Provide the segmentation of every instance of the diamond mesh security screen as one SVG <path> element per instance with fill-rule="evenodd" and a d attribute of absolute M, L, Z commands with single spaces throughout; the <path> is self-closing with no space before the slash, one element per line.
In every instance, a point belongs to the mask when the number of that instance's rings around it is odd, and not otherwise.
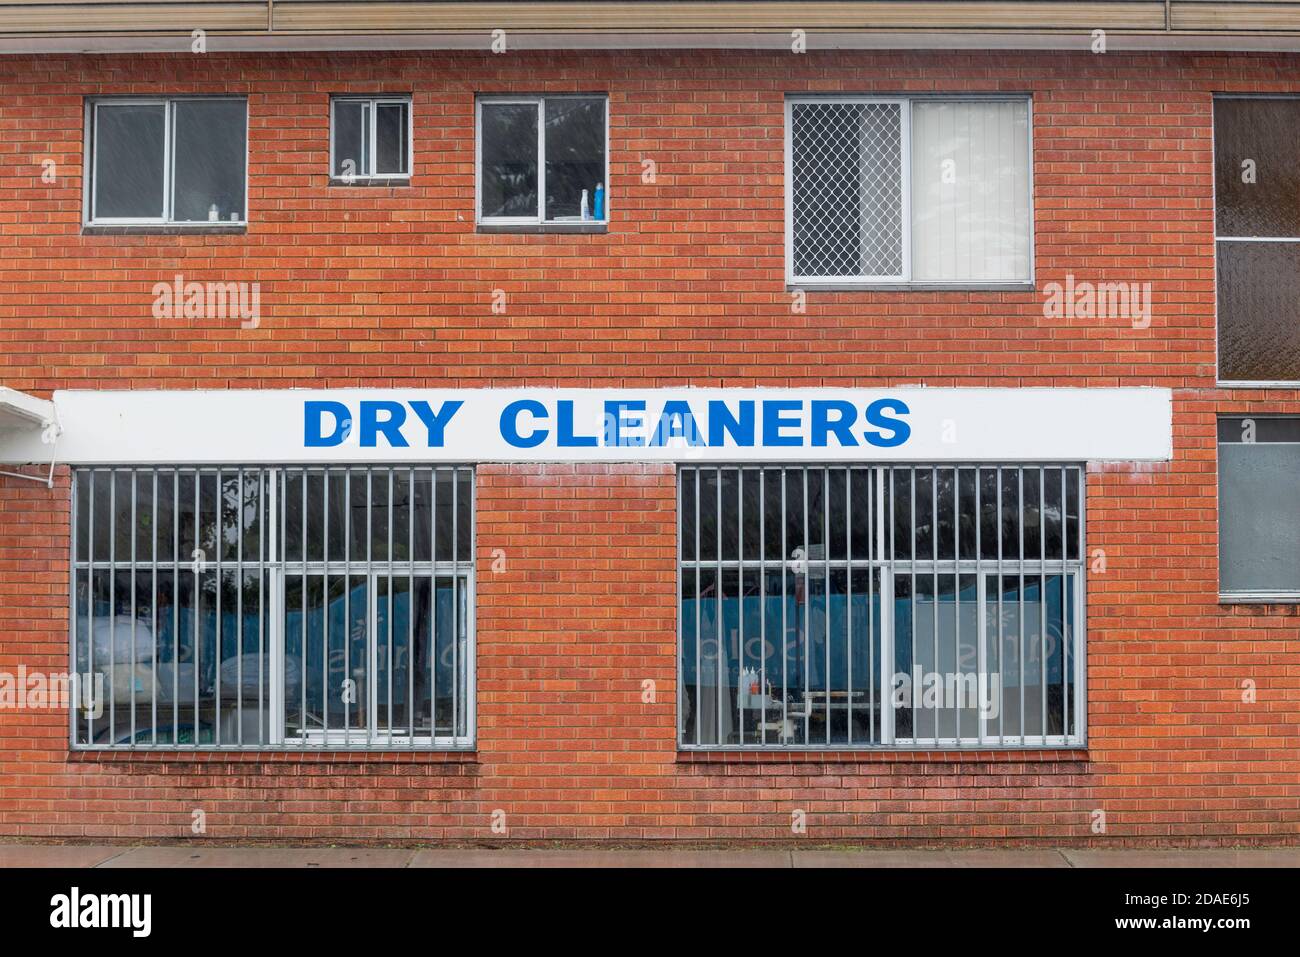
<path fill-rule="evenodd" d="M 904 265 L 902 128 L 903 105 L 891 102 L 791 103 L 791 164 L 793 263 L 794 277 L 836 278 L 903 277 Z"/>

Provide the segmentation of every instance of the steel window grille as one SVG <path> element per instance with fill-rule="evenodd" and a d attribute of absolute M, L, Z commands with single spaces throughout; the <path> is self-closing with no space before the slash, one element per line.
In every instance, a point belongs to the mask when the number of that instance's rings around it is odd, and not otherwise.
<path fill-rule="evenodd" d="M 817 97 L 791 97 L 787 102 L 787 269 L 789 281 L 808 285 L 842 283 L 1027 283 L 1031 281 L 1031 180 L 1029 101 L 1024 97 Z"/>
<path fill-rule="evenodd" d="M 469 467 L 241 467 L 74 469 L 71 639 L 73 672 L 99 693 L 72 711 L 73 746 L 96 748 L 453 748 L 473 745 L 473 481 Z"/>
<path fill-rule="evenodd" d="M 685 467 L 679 483 L 680 739 L 684 747 L 824 747 L 1061 746 L 1083 742 L 1083 474 L 1080 466 L 855 466 Z"/>

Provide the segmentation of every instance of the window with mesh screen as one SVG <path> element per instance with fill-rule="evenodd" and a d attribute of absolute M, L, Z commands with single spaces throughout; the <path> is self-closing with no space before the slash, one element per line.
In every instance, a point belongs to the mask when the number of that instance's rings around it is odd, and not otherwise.
<path fill-rule="evenodd" d="M 809 98 L 789 100 L 789 278 L 797 282 L 1020 283 L 1031 279 L 1029 108 L 1025 98 Z"/>

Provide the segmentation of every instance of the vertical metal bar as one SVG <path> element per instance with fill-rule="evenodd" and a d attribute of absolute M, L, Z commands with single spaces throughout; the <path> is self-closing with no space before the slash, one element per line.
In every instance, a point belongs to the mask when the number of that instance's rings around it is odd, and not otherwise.
<path fill-rule="evenodd" d="M 933 583 L 932 604 L 933 619 L 932 642 L 933 649 L 932 666 L 937 674 L 939 669 L 939 628 L 940 578 L 938 570 L 939 552 L 939 513 L 937 492 L 938 480 L 938 467 L 931 467 L 932 512 L 931 516 L 932 560 Z M 933 740 L 937 743 L 939 737 L 938 730 L 940 707 L 935 707 L 933 717 Z"/>
<path fill-rule="evenodd" d="M 351 556 L 352 510 L 351 481 L 352 468 L 349 464 L 344 470 L 344 495 L 342 528 L 344 557 L 344 583 L 343 688 L 345 692 L 342 702 L 345 739 L 350 745 L 353 731 L 352 706 L 356 697 L 356 688 L 352 681 L 350 654 L 352 631 L 352 611 L 351 607 L 352 577 Z"/>
<path fill-rule="evenodd" d="M 244 582 L 244 560 L 243 553 L 244 531 L 244 505 L 245 469 L 240 467 L 237 473 L 237 506 L 236 517 L 237 553 L 237 582 L 236 586 L 237 608 L 237 628 L 236 669 L 237 673 L 236 696 L 236 718 L 237 744 L 242 745 L 244 741 L 242 724 L 243 704 L 244 608 L 243 604 Z"/>
<path fill-rule="evenodd" d="M 804 668 L 802 691 L 803 690 L 804 744 L 810 744 L 812 699 L 810 681 L 811 635 L 811 575 L 809 521 L 808 467 L 804 465 L 801 469 L 802 486 L 803 550 L 802 568 L 804 581 L 803 622 L 803 631 L 801 645 L 801 657 Z"/>
<path fill-rule="evenodd" d="M 981 705 L 985 698 L 980 694 L 981 687 L 992 690 L 988 679 L 986 642 L 987 636 L 986 585 L 982 564 L 982 471 L 978 465 L 974 469 L 974 486 L 975 494 L 974 517 L 975 539 L 976 622 L 977 628 L 976 642 L 977 646 L 976 685 L 977 703 L 976 720 L 978 741 L 982 744 L 986 736 L 987 727 L 986 708 Z"/>
<path fill-rule="evenodd" d="M 722 500 L 723 473 L 720 466 L 715 469 L 717 517 L 715 524 L 716 554 L 717 575 L 715 585 L 715 622 L 717 635 L 715 672 L 716 680 L 716 707 L 719 744 L 730 743 L 722 740 L 723 716 L 723 671 L 725 659 L 723 626 L 724 610 L 724 577 L 722 555 L 722 526 L 724 522 Z"/>
<path fill-rule="evenodd" d="M 137 562 L 138 519 L 137 514 L 137 472 L 133 467 L 129 470 L 130 480 L 130 595 L 130 660 L 126 669 L 129 675 L 130 693 L 130 748 L 135 749 L 137 732 L 136 721 L 137 704 L 136 697 L 136 672 L 137 662 L 136 635 L 138 627 Z"/>
<path fill-rule="evenodd" d="M 331 627 L 331 615 L 329 581 L 329 494 L 330 474 L 327 466 L 321 469 L 322 485 L 322 558 L 321 571 L 322 593 L 322 737 L 327 743 L 329 736 L 329 713 L 332 702 L 329 681 L 329 670 Z M 304 561 L 308 556 L 304 552 Z M 307 520 L 304 514 L 304 525 Z"/>
<path fill-rule="evenodd" d="M 760 607 L 760 681 L 759 688 L 762 707 L 760 711 L 760 745 L 766 745 L 767 715 L 771 703 L 768 697 L 766 667 L 767 650 L 766 631 L 766 574 L 765 493 L 767 470 L 760 466 L 757 470 L 759 490 L 760 557 L 759 561 Z"/>
<path fill-rule="evenodd" d="M 1039 674 L 1041 703 L 1040 710 L 1040 734 L 1045 745 L 1048 730 L 1047 681 L 1046 639 L 1047 579 L 1045 478 L 1046 465 L 1038 469 L 1040 483 L 1039 512 L 1040 548 L 1039 556 L 1040 586 L 1040 641 Z"/>
<path fill-rule="evenodd" d="M 96 472 L 92 468 L 89 472 L 87 567 L 87 648 L 86 679 L 94 689 L 95 591 L 95 542 L 97 530 L 95 511 Z M 94 707 L 86 707 L 85 712 L 87 727 L 86 745 L 94 746 Z"/>
<path fill-rule="evenodd" d="M 179 494 L 179 477 L 180 471 L 179 467 L 173 470 L 173 495 L 172 499 L 173 517 L 173 573 L 172 577 L 173 633 L 173 673 L 172 696 L 173 734 L 171 743 L 173 747 L 179 745 L 179 723 L 180 701 L 179 669 L 180 620 L 179 616 L 180 602 L 180 579 L 179 528 L 181 520 L 181 504 Z"/>
<path fill-rule="evenodd" d="M 268 562 L 266 551 L 266 468 L 258 468 L 257 473 L 257 744 L 266 744 L 266 704 L 265 697 L 266 675 L 266 585 Z"/>
<path fill-rule="evenodd" d="M 704 744 L 702 737 L 702 648 L 703 641 L 702 628 L 702 555 L 701 551 L 702 537 L 700 520 L 701 514 L 701 469 L 697 466 L 694 470 L 695 479 L 696 537 L 695 559 L 696 615 L 695 641 L 696 647 L 695 696 L 696 745 Z"/>
<path fill-rule="evenodd" d="M 854 698 L 853 677 L 853 583 L 854 565 L 853 542 L 853 516 L 851 491 L 854 469 L 850 466 L 845 466 L 845 524 L 846 548 L 845 557 L 846 593 L 844 606 L 846 663 L 846 740 L 849 745 L 853 745 L 853 702 Z"/>
<path fill-rule="evenodd" d="M 788 667 L 788 583 L 790 558 L 787 537 L 788 529 L 787 470 L 784 466 L 780 468 L 781 486 L 781 605 L 782 697 L 782 721 L 781 734 L 782 744 L 787 743 L 787 730 L 792 730 L 789 717 Z"/>
<path fill-rule="evenodd" d="M 744 544 L 744 489 L 745 473 L 743 467 L 737 467 L 738 486 L 737 493 L 738 508 L 737 595 L 738 627 L 738 682 L 736 700 L 739 722 L 739 730 L 738 743 L 742 745 L 746 742 L 745 733 L 744 709 L 740 705 L 742 698 L 742 690 L 739 686 L 744 683 L 745 659 L 744 630 L 745 603 Z M 748 691 L 746 687 L 743 691 L 743 696 L 747 701 Z"/>
<path fill-rule="evenodd" d="M 917 611 L 917 594 L 919 590 L 919 575 L 917 567 L 918 549 L 918 534 L 916 520 L 917 489 L 916 482 L 917 466 L 909 466 L 911 489 L 910 503 L 911 515 L 911 544 L 910 555 L 911 561 L 910 606 L 910 654 L 909 665 L 914 676 L 917 668 L 916 649 L 918 632 Z M 917 698 L 914 692 L 909 708 L 911 715 L 911 738 L 914 745 L 920 742 L 920 715 L 916 706 Z"/>
<path fill-rule="evenodd" d="M 307 694 L 308 676 L 307 671 L 308 655 L 308 592 L 309 582 L 308 571 L 307 530 L 309 522 L 308 499 L 308 474 L 305 466 L 300 471 L 301 495 L 301 523 L 302 527 L 300 560 L 301 564 L 301 627 L 302 639 L 301 643 L 300 736 L 304 745 L 308 744 Z M 324 746 L 323 736 L 320 745 Z"/>
<path fill-rule="evenodd" d="M 387 561 L 388 566 L 386 579 L 387 607 L 385 648 L 386 658 L 386 702 L 387 746 L 392 747 L 394 702 L 393 695 L 393 646 L 396 630 L 396 596 L 394 588 L 394 502 L 395 488 L 394 479 L 395 467 L 386 468 L 388 483 Z M 453 493 L 456 486 L 453 479 Z"/>
<path fill-rule="evenodd" d="M 373 746 L 375 726 L 377 722 L 378 694 L 376 676 L 378 632 L 378 591 L 374 568 L 373 513 L 373 466 L 366 466 L 366 591 L 367 597 L 366 620 L 367 639 L 366 646 L 366 746 Z"/>
<path fill-rule="evenodd" d="M 1069 686 L 1067 665 L 1070 634 L 1067 597 L 1069 596 L 1067 568 L 1068 550 L 1067 546 L 1068 528 L 1068 514 L 1067 469 L 1062 465 L 1060 477 L 1060 528 L 1061 550 L 1061 621 L 1060 672 L 1062 688 L 1062 735 L 1064 741 L 1068 741 L 1070 724 L 1069 717 Z"/>
<path fill-rule="evenodd" d="M 429 742 L 438 740 L 438 528 L 438 468 L 429 468 L 429 558 L 433 560 L 433 586 L 429 594 Z M 452 745 L 455 741 L 456 728 L 452 725 L 451 732 Z M 452 597 L 455 597 L 455 580 L 452 580 Z"/>
<path fill-rule="evenodd" d="M 414 748 L 416 730 L 415 711 L 414 679 L 415 659 L 414 653 L 416 602 L 414 537 L 416 502 L 415 470 L 413 466 L 408 468 L 408 555 L 408 642 L 406 651 L 407 693 L 405 715 L 408 728 L 408 747 Z"/>
<path fill-rule="evenodd" d="M 1019 633 L 1018 638 L 1019 690 L 1020 705 L 1019 714 L 1019 743 L 1023 746 L 1025 742 L 1025 638 L 1024 620 L 1027 604 L 1024 588 L 1024 523 L 1025 515 L 1023 467 L 1016 467 L 1018 487 L 1017 510 L 1017 537 L 1019 553 L 1018 566 L 1019 581 L 1018 592 L 1019 613 L 1018 618 Z"/>
<path fill-rule="evenodd" d="M 826 714 L 825 743 L 830 745 L 832 714 L 831 704 L 832 692 L 831 665 L 832 661 L 830 649 L 831 641 L 830 590 L 831 580 L 829 524 L 830 503 L 829 494 L 829 479 L 830 467 L 822 467 L 823 485 L 823 510 L 824 616 L 823 633 L 825 648 L 825 664 L 824 679 L 826 698 Z M 846 575 L 849 568 L 846 562 Z"/>
<path fill-rule="evenodd" d="M 218 467 L 216 474 L 214 509 L 215 600 L 215 622 L 214 633 L 215 645 L 214 668 L 213 730 L 214 744 L 220 745 L 220 724 L 222 707 L 221 686 L 221 674 L 223 647 L 223 570 L 222 566 L 223 538 L 223 522 L 224 491 L 222 470 Z"/>
<path fill-rule="evenodd" d="M 999 745 L 1004 744 L 1005 678 L 1002 667 L 1004 646 L 1003 631 L 1005 627 L 1003 601 L 1004 592 L 1003 571 L 1004 550 L 1003 535 L 1002 472 L 1002 465 L 997 465 L 995 471 L 996 529 L 997 535 L 996 558 L 997 592 L 997 622 L 995 643 L 997 650 L 997 671 L 999 678 L 999 692 L 1002 697 L 998 712 L 998 731 Z"/>
<path fill-rule="evenodd" d="M 117 535 L 116 470 L 109 469 L 110 489 L 109 587 L 109 666 L 108 670 L 109 706 L 110 715 L 108 744 L 116 745 L 115 707 L 116 689 L 112 687 L 115 678 L 116 650 L 116 623 L 117 619 L 116 594 L 116 541 Z"/>
<path fill-rule="evenodd" d="M 461 669 L 463 665 L 460 653 L 460 631 L 462 624 L 460 617 L 460 600 L 461 588 L 458 549 L 458 538 L 459 510 L 458 487 L 459 470 L 454 467 L 450 470 L 451 475 L 452 510 L 451 515 L 453 584 L 452 593 L 452 632 L 451 637 L 453 653 L 452 685 L 453 703 L 453 735 L 458 738 L 469 729 L 462 725 L 461 707 L 462 703 L 460 692 L 462 681 Z"/>
<path fill-rule="evenodd" d="M 151 703 L 151 745 L 157 746 L 158 666 L 158 639 L 160 631 L 160 618 L 157 601 L 158 597 L 158 470 L 151 467 L 152 483 L 151 549 L 151 602 L 150 606 L 151 630 L 151 682 L 152 686 Z"/>
<path fill-rule="evenodd" d="M 953 506 L 952 519 L 953 523 L 954 591 L 954 688 L 963 689 L 962 678 L 960 631 L 962 593 L 961 586 L 960 519 L 960 466 L 953 466 Z M 954 738 L 957 744 L 961 744 L 961 698 L 960 693 L 953 700 L 954 722 Z"/>
<path fill-rule="evenodd" d="M 194 591 L 192 629 L 192 646 L 194 697 L 193 725 L 191 746 L 197 748 L 200 742 L 201 714 L 200 687 L 201 641 L 201 617 L 202 567 L 205 563 L 200 557 L 206 558 L 200 547 L 201 523 L 201 470 L 196 467 L 194 478 L 194 552 L 192 556 L 194 564 Z"/>

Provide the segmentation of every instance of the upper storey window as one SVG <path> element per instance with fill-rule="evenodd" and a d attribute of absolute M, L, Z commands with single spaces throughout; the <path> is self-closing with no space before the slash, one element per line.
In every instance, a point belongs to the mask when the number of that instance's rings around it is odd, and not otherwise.
<path fill-rule="evenodd" d="M 926 98 L 862 97 L 798 97 L 787 100 L 787 276 L 799 284 L 896 284 L 900 283 L 970 285 L 1031 282 L 1031 190 L 1029 102 L 1026 98 Z"/>
<path fill-rule="evenodd" d="M 246 220 L 247 137 L 247 100 L 223 97 L 139 98 L 96 99 L 88 104 L 88 223 L 98 225 L 157 225 L 244 224 Z"/>

